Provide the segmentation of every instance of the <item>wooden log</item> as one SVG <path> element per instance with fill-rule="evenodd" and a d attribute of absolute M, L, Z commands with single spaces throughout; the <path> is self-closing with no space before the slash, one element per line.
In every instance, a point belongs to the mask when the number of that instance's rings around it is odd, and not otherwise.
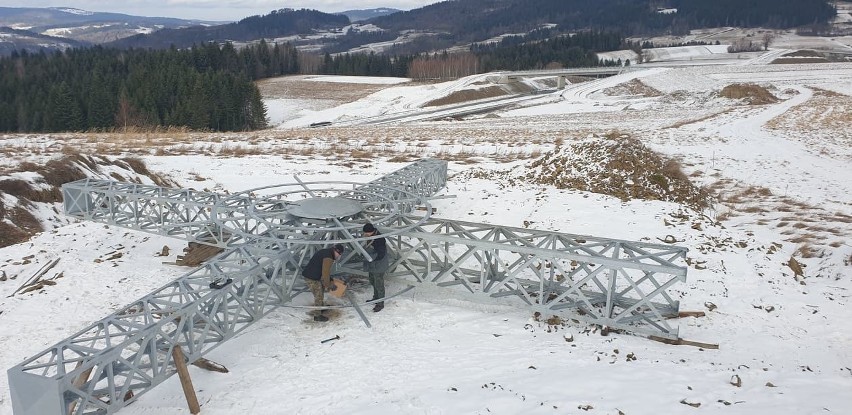
<path fill-rule="evenodd" d="M 702 317 L 706 316 L 705 312 L 701 311 L 682 311 L 675 315 L 667 315 L 666 318 L 669 319 L 679 318 L 692 317 Z"/>
<path fill-rule="evenodd" d="M 187 266 L 197 266 L 210 258 L 223 251 L 223 248 L 215 246 L 205 245 L 194 243 L 190 243 L 188 247 L 184 249 L 185 254 L 177 257 L 176 262 L 178 265 Z"/>
<path fill-rule="evenodd" d="M 213 371 L 223 373 L 229 373 L 229 370 L 224 366 L 218 363 L 209 360 L 205 358 L 200 358 L 191 364 L 195 366 L 209 371 Z"/>
<path fill-rule="evenodd" d="M 172 353 L 180 380 L 182 388 L 186 398 L 191 414 L 196 414 L 200 413 L 200 407 L 188 370 L 186 363 L 186 359 L 181 347 L 179 345 L 175 345 Z"/>

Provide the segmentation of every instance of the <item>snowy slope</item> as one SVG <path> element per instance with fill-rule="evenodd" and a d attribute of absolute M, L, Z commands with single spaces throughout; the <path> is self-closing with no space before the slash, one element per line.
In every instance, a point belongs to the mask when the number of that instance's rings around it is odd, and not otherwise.
<path fill-rule="evenodd" d="M 656 243 L 670 236 L 689 249 L 689 279 L 674 290 L 684 311 L 706 311 L 706 317 L 679 319 L 681 338 L 719 344 L 718 350 L 666 345 L 630 335 L 601 336 L 595 328 L 575 325 L 550 326 L 522 309 L 485 303 L 436 288 L 419 288 L 393 301 L 365 327 L 351 309 L 327 324 L 314 323 L 299 309 L 281 308 L 206 356 L 231 370 L 227 375 L 189 368 L 205 414 L 333 414 L 529 414 L 775 414 L 846 413 L 852 405 L 852 321 L 849 310 L 852 285 L 852 168 L 845 157 L 849 141 L 823 143 L 817 152 L 809 138 L 815 130 L 833 131 L 830 124 L 777 128 L 805 107 L 823 108 L 819 113 L 848 111 L 852 81 L 852 64 L 834 64 L 654 69 L 565 91 L 563 102 L 514 110 L 460 122 L 432 122 L 402 126 L 275 130 L 247 135 L 202 135 L 154 140 L 99 140 L 100 147 L 142 155 L 151 170 L 168 174 L 183 186 L 225 192 L 302 179 L 368 181 L 403 166 L 388 160 L 403 155 L 444 157 L 450 160 L 450 179 L 444 194 L 456 197 L 433 201 L 439 217 L 534 228 Z M 161 263 L 174 259 L 153 256 L 166 244 L 176 253 L 183 244 L 166 238 L 81 222 L 36 236 L 31 242 L 0 249 L 0 270 L 18 278 L 0 282 L 0 366 L 7 368 L 188 270 Z M 573 140 L 593 140 L 615 132 L 630 135 L 664 155 L 677 159 L 691 179 L 716 194 L 715 204 L 700 213 L 671 202 L 619 199 L 607 195 L 508 181 L 506 174 L 525 171 L 540 154 Z M 479 79 L 464 79 L 453 84 L 390 87 L 361 100 L 306 117 L 300 123 L 406 110 Z M 120 412 L 124 414 L 188 414 L 177 377 L 173 377 Z M 716 95 L 724 85 L 751 80 L 767 87 L 780 99 L 776 104 L 752 106 Z M 46 261 L 61 255 L 56 271 L 65 274 L 42 291 L 6 297 Z M 660 96 L 612 96 L 602 91 L 635 79 L 662 92 Z M 2 136 L 0 146 L 23 155 L 56 138 Z M 6 378 L 0 376 L 0 415 L 12 414 Z M 61 141 L 94 148 L 87 138 L 70 136 Z M 805 269 L 797 276 L 787 264 L 794 257 Z M 249 153 L 238 157 L 224 150 L 235 145 Z M 96 262 L 117 250 L 125 253 L 121 258 Z M 828 95 L 818 88 L 830 83 L 837 95 Z M 340 340 L 319 343 L 338 334 Z M 403 283 L 389 280 L 391 289 Z"/>

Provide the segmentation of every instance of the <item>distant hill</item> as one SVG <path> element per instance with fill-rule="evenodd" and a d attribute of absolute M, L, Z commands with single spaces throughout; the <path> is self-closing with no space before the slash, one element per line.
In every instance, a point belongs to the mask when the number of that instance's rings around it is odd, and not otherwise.
<path fill-rule="evenodd" d="M 704 27 L 733 26 L 786 28 L 826 21 L 837 14 L 828 0 L 703 0 L 457 0 L 440 2 L 417 9 L 374 18 L 367 21 L 389 31 L 417 30 L 449 34 L 453 41 L 461 42 L 482 40 L 503 34 L 526 32 L 546 24 L 557 25 L 561 31 L 596 29 L 616 30 L 628 35 L 647 34 Z M 659 5 L 667 5 L 673 8 L 658 11 Z"/>
<path fill-rule="evenodd" d="M 127 15 L 123 14 L 94 12 L 72 8 L 55 7 L 51 8 L 20 8 L 0 7 L 0 26 L 6 26 L 15 29 L 21 29 L 43 35 L 66 38 L 89 43 L 103 43 L 142 33 L 148 33 L 165 28 L 177 28 L 201 25 L 221 24 L 223 22 L 215 22 L 159 17 L 147 17 Z"/>
<path fill-rule="evenodd" d="M 130 47 L 153 48 L 160 49 L 169 47 L 173 45 L 180 48 L 207 42 L 220 42 L 235 41 L 244 42 L 302 34 L 307 34 L 320 30 L 338 29 L 350 24 L 349 18 L 344 15 L 329 14 L 314 10 L 303 9 L 299 10 L 287 9 L 273 11 L 267 15 L 250 16 L 235 23 L 213 26 L 200 26 L 178 29 L 164 29 L 148 34 L 138 35 L 122 39 L 108 44 L 110 46 L 122 48 Z"/>
<path fill-rule="evenodd" d="M 40 51 L 50 52 L 61 51 L 72 48 L 87 46 L 87 43 L 59 37 L 47 36 L 25 30 L 14 29 L 7 27 L 0 27 L 0 57 L 9 56 L 15 50 L 20 51 L 25 50 L 30 53 L 36 53 Z"/>
<path fill-rule="evenodd" d="M 338 14 L 347 16 L 350 20 L 352 22 L 360 21 L 383 16 L 399 12 L 402 10 L 391 8 L 375 8 L 373 9 L 367 9 L 349 10 L 337 13 Z"/>
<path fill-rule="evenodd" d="M 440 2 L 409 11 L 386 8 L 352 10 L 338 14 L 330 14 L 308 9 L 279 9 L 265 15 L 252 16 L 234 23 L 212 25 L 208 22 L 162 18 L 143 18 L 112 13 L 95 13 L 69 8 L 0 8 L 0 24 L 45 35 L 66 37 L 97 44 L 102 43 L 119 48 L 167 48 L 173 45 L 180 48 L 208 42 L 252 43 L 262 39 L 275 39 L 279 42 L 289 42 L 301 51 L 331 54 L 363 50 L 400 55 L 408 55 L 452 49 L 463 50 L 478 42 L 510 41 L 515 42 L 534 42 L 589 30 L 611 32 L 626 36 L 683 35 L 696 28 L 727 26 L 785 28 L 826 23 L 836 15 L 835 4 L 827 0 L 652 0 L 453 0 Z M 523 34 L 525 38 L 506 39 L 508 34 Z"/>

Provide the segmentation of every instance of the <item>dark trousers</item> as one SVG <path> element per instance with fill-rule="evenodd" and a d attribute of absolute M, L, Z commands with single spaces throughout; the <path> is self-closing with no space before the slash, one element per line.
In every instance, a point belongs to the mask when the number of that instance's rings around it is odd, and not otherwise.
<path fill-rule="evenodd" d="M 384 280 L 385 272 L 369 272 L 369 281 L 373 288 L 374 293 L 373 295 L 373 299 L 379 299 L 385 297 L 385 289 Z"/>

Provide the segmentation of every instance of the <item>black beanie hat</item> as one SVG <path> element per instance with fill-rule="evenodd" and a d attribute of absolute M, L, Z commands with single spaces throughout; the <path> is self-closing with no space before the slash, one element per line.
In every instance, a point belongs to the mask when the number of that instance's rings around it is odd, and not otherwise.
<path fill-rule="evenodd" d="M 367 232 L 371 233 L 376 231 L 376 229 L 374 225 L 370 223 L 366 223 L 363 227 L 363 232 Z"/>
<path fill-rule="evenodd" d="M 336 244 L 333 246 L 333 250 L 337 252 L 338 254 L 342 254 L 344 251 L 344 246 L 341 244 Z"/>

